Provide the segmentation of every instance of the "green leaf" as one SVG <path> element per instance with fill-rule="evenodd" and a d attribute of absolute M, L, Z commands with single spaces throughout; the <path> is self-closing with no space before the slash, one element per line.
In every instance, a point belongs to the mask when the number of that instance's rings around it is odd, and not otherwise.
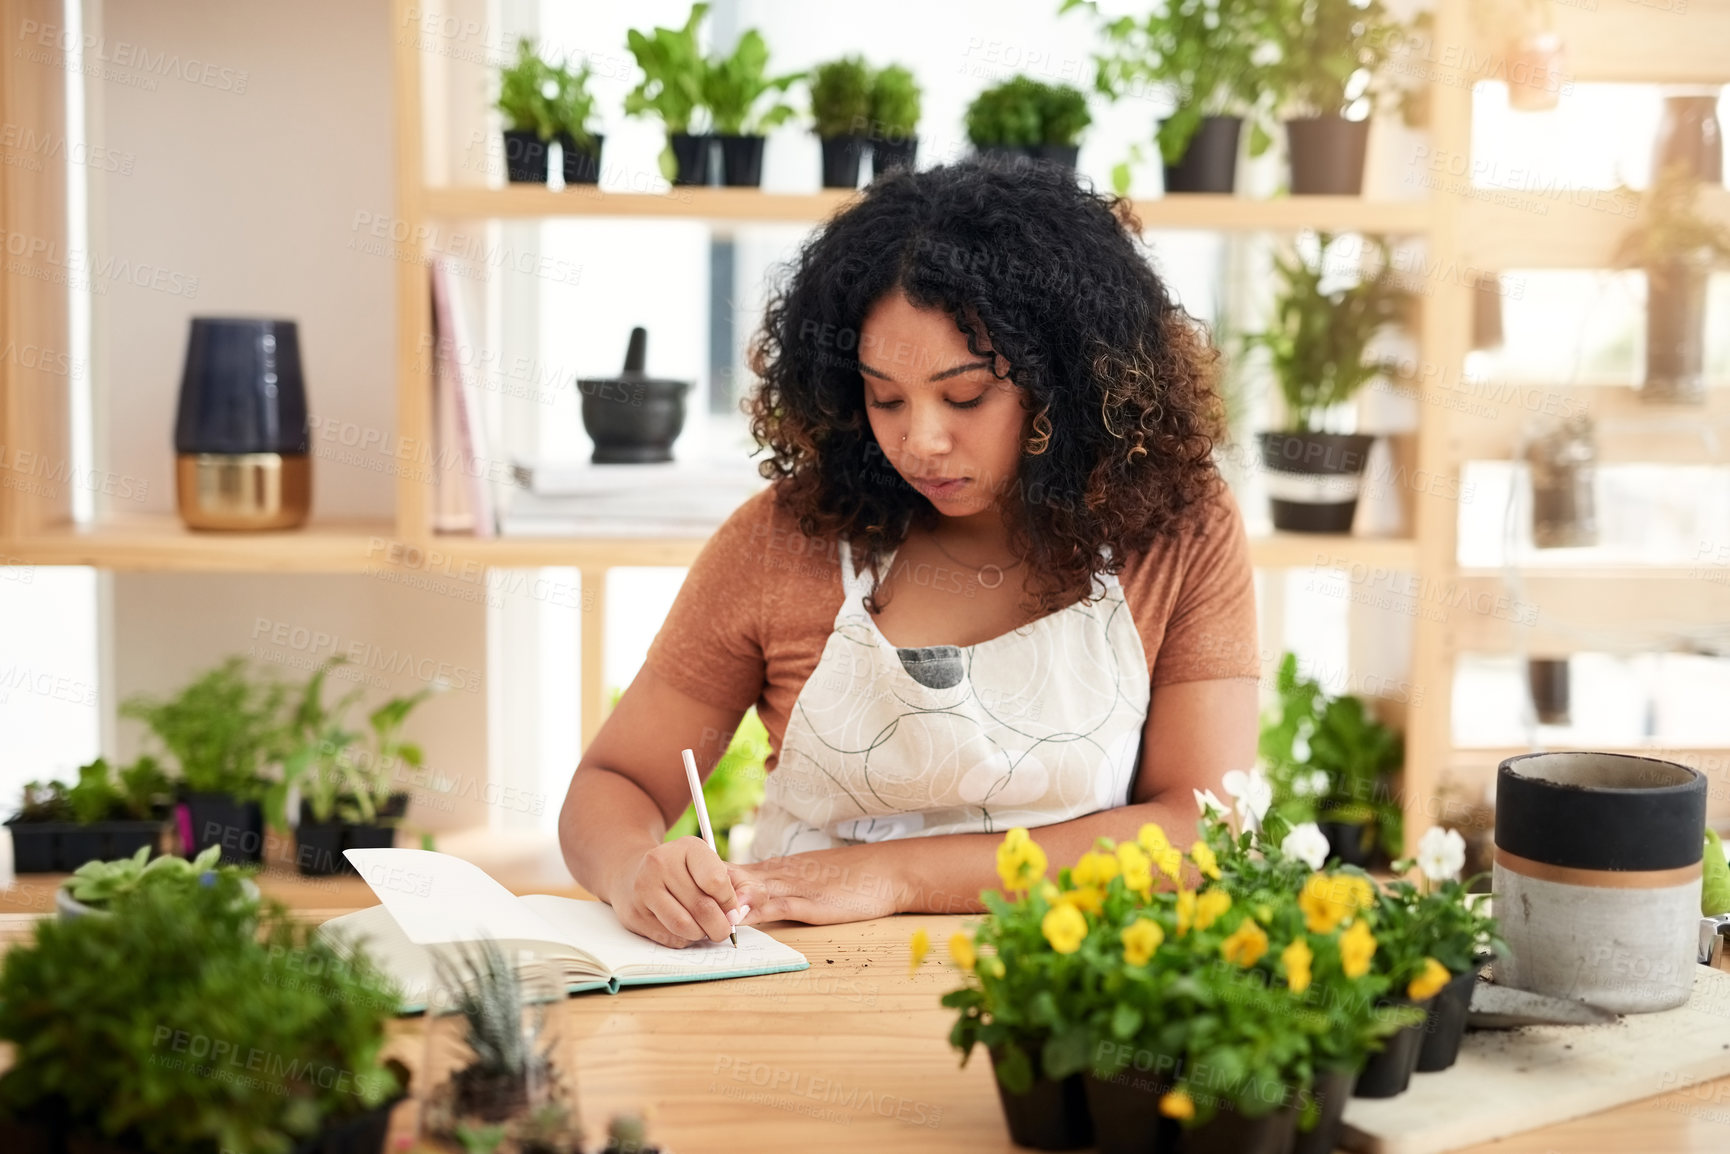
<path fill-rule="evenodd" d="M 1006 1090 L 1013 1094 L 1024 1094 L 1031 1088 L 1033 1077 L 1032 1067 L 1028 1055 L 1018 1046 L 1011 1043 L 1004 1046 L 1001 1054 L 995 1061 L 996 1078 Z"/>
<path fill-rule="evenodd" d="M 1143 1020 L 1143 1015 L 1140 1009 L 1132 1005 L 1120 1003 L 1113 1010 L 1111 1020 L 1111 1032 L 1118 1040 L 1127 1040 L 1134 1037 L 1140 1028 Z"/>
<path fill-rule="evenodd" d="M 1730 867 L 1727 863 L 1719 835 L 1709 827 L 1705 832 L 1705 846 L 1703 854 L 1703 882 L 1701 910 L 1703 915 L 1709 916 L 1730 913 Z"/>

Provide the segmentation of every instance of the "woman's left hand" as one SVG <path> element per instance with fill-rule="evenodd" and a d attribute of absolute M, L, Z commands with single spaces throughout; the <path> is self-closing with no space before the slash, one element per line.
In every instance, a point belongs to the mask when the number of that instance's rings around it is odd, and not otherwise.
<path fill-rule="evenodd" d="M 815 851 L 748 864 L 733 864 L 728 867 L 738 902 L 749 906 L 749 912 L 739 924 L 749 925 L 783 919 L 817 925 L 866 920 L 899 912 L 898 884 L 887 868 L 863 865 L 853 851 L 865 847 L 850 847 L 846 849 Z"/>

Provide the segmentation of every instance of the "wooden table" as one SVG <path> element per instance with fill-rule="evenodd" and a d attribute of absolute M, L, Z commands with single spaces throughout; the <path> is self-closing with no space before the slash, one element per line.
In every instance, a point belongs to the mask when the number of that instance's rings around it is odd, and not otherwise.
<path fill-rule="evenodd" d="M 963 1070 L 945 1040 L 953 1015 L 938 1004 L 939 995 L 955 983 L 942 946 L 962 917 L 906 915 L 841 926 L 774 925 L 768 930 L 809 957 L 810 969 L 798 973 L 577 995 L 561 1005 L 559 1027 L 566 1067 L 575 1070 L 579 1105 L 592 1143 L 615 1111 L 640 1111 L 648 1117 L 650 1137 L 674 1154 L 736 1149 L 759 1154 L 804 1154 L 816 1150 L 845 1152 L 1014 1151 L 1005 1131 L 988 1061 L 981 1052 Z M 1475 1148 L 1481 1154 L 1626 1154 L 1631 1151 L 1720 1151 L 1730 1142 L 1730 1078 L 1686 1093 L 1653 1099 Z M 421 1017 L 393 1022 L 388 1053 L 418 1069 L 425 1037 Z M 917 973 L 908 975 L 908 937 L 921 926 L 929 932 L 935 948 Z M 35 914 L 0 914 L 0 940 L 27 937 Z M 393 1139 L 413 1134 L 414 1106 L 405 1103 L 393 1120 Z M 339 911 L 326 903 L 336 891 L 327 887 L 305 913 L 315 921 Z M 291 880 L 265 877 L 264 888 L 282 897 Z"/>

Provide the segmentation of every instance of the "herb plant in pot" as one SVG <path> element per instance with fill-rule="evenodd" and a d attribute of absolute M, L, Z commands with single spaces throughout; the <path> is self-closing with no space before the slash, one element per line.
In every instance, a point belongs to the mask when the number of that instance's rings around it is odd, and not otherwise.
<path fill-rule="evenodd" d="M 342 852 L 351 848 L 388 848 L 393 845 L 396 826 L 407 811 L 408 793 L 394 788 L 401 766 L 420 767 L 424 759 L 419 745 L 401 739 L 401 729 L 411 711 L 435 692 L 432 688 L 388 700 L 367 714 L 367 733 L 347 728 L 347 715 L 363 692 L 358 687 L 343 695 L 330 710 L 322 703 L 324 679 L 341 660 L 323 665 L 309 680 L 294 714 L 293 725 L 298 745 L 285 761 L 285 776 L 299 785 L 301 795 L 296 860 L 301 874 L 322 876 L 354 871 Z"/>
<path fill-rule="evenodd" d="M 780 99 L 791 85 L 805 77 L 803 71 L 774 77 L 767 76 L 769 49 L 759 30 L 749 28 L 740 36 L 731 55 L 714 57 L 705 66 L 702 85 L 703 99 L 712 116 L 721 159 L 721 183 L 727 186 L 760 188 L 765 132 L 784 123 L 796 113 L 793 106 Z M 764 107 L 764 97 L 771 98 Z"/>
<path fill-rule="evenodd" d="M 6 823 L 12 832 L 16 872 L 59 872 L 73 870 L 86 861 L 128 856 L 142 847 L 155 852 L 164 831 L 171 785 L 158 762 L 147 755 L 117 772 L 101 757 L 79 768 L 78 781 L 70 787 L 59 781 L 27 783 L 19 812 Z"/>
<path fill-rule="evenodd" d="M 822 187 L 852 189 L 858 187 L 861 160 L 870 146 L 870 138 L 865 131 L 870 122 L 873 73 L 862 57 L 854 55 L 819 65 L 812 69 L 809 84 L 811 111 L 821 148 Z"/>
<path fill-rule="evenodd" d="M 1276 530 L 1348 534 L 1356 511 L 1359 487 L 1374 437 L 1322 431 L 1330 413 L 1351 401 L 1360 389 L 1388 367 L 1368 354 L 1373 339 L 1404 315 L 1410 294 L 1398 284 L 1385 239 L 1370 237 L 1377 254 L 1374 273 L 1361 275 L 1350 287 L 1323 288 L 1336 238 L 1321 232 L 1313 261 L 1299 250 L 1274 257 L 1279 284 L 1271 324 L 1246 338 L 1250 346 L 1265 349 L 1288 417 L 1285 431 L 1261 433 L 1258 438 Z"/>
<path fill-rule="evenodd" d="M 288 688 L 274 679 L 253 675 L 244 657 L 231 657 L 164 700 L 138 694 L 121 704 L 120 715 L 144 721 L 154 739 L 172 759 L 180 792 L 179 813 L 184 852 L 192 857 L 212 845 L 222 845 L 225 863 L 255 863 L 261 860 L 266 820 L 275 828 L 286 828 L 286 784 L 267 775 L 284 757 L 286 735 L 283 714 Z"/>
<path fill-rule="evenodd" d="M 93 913 L 105 915 L 113 909 L 114 903 L 135 892 L 157 888 L 175 888 L 187 890 L 197 886 L 215 884 L 217 877 L 240 876 L 244 900 L 255 903 L 259 900 L 259 892 L 254 882 L 236 866 L 219 866 L 220 846 L 211 846 L 192 861 L 172 855 L 149 859 L 149 847 L 142 847 L 132 856 L 111 861 L 89 861 L 79 867 L 56 892 L 56 907 L 61 918 L 74 918 Z"/>
<path fill-rule="evenodd" d="M 1177 108 L 1158 124 L 1155 139 L 1164 167 L 1164 188 L 1167 193 L 1232 193 L 1234 186 L 1240 139 L 1247 118 L 1249 155 L 1261 156 L 1271 143 L 1263 67 L 1255 58 L 1255 48 L 1263 41 L 1263 7 L 1249 0 L 1177 0 L 1152 8 L 1146 17 L 1101 18 L 1096 0 L 1066 0 L 1061 11 L 1084 6 L 1097 18 L 1106 50 L 1095 55 L 1095 89 L 1113 100 L 1145 97 L 1149 86 L 1170 90 Z M 1113 182 L 1120 194 L 1128 193 L 1130 166 L 1143 158 L 1139 144 L 1132 146 L 1129 159 L 1114 169 Z"/>
<path fill-rule="evenodd" d="M 915 168 L 918 142 L 917 132 L 922 110 L 922 90 L 909 69 L 891 64 L 876 71 L 871 85 L 869 120 L 873 179 L 897 167 Z"/>
<path fill-rule="evenodd" d="M 1024 76 L 1015 76 L 978 94 L 968 106 L 964 116 L 966 135 L 971 145 L 981 154 L 1011 160 L 1033 156 L 1042 139 L 1041 106 L 1043 84 Z"/>
<path fill-rule="evenodd" d="M 661 172 L 672 184 L 681 186 L 710 184 L 711 134 L 694 131 L 707 115 L 703 91 L 707 68 L 696 34 L 710 6 L 707 2 L 693 3 L 685 25 L 678 29 L 655 27 L 648 35 L 634 28 L 627 32 L 628 47 L 644 76 L 626 96 L 624 108 L 627 116 L 655 115 L 664 123 L 668 143 L 658 158 Z"/>
<path fill-rule="evenodd" d="M 553 101 L 552 115 L 561 149 L 562 176 L 566 186 L 598 184 L 604 135 L 591 131 L 590 124 L 594 111 L 595 100 L 588 87 L 593 72 L 586 62 L 577 70 L 570 69 L 568 62 L 551 70 L 557 89 Z"/>
<path fill-rule="evenodd" d="M 548 146 L 560 129 L 557 98 L 560 88 L 560 76 L 537 52 L 532 39 L 525 37 L 518 40 L 516 61 L 510 66 L 501 70 L 499 95 L 495 106 L 504 117 L 503 137 L 508 181 L 512 183 L 546 184 L 548 174 Z"/>
<path fill-rule="evenodd" d="M 1080 135 L 1092 123 L 1084 92 L 1068 84 L 1043 85 L 1039 94 L 1040 139 L 1032 154 L 1040 159 L 1058 164 L 1072 170 L 1077 166 Z"/>

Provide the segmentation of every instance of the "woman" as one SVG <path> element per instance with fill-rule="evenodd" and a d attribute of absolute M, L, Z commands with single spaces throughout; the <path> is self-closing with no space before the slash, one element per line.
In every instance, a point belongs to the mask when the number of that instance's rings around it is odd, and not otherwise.
<path fill-rule="evenodd" d="M 1195 793 L 1254 760 L 1258 667 L 1252 575 L 1240 517 L 1211 460 L 1219 418 L 1212 347 L 1153 270 L 1122 202 L 1093 195 L 1056 166 L 972 162 L 884 176 L 810 239 L 768 309 L 750 359 L 761 383 L 748 407 L 772 485 L 738 509 L 703 548 L 638 674 L 580 761 L 561 816 L 561 843 L 573 875 L 636 932 L 674 947 L 726 937 L 732 925 L 784 919 L 824 924 L 901 912 L 971 912 L 995 881 L 995 849 L 1009 827 L 1035 827 L 1054 860 L 1071 860 L 1102 835 L 1127 840 L 1148 820 L 1176 831 L 1194 826 Z M 775 749 L 747 864 L 724 864 L 696 837 L 663 844 L 665 829 L 690 803 L 679 750 L 691 746 L 706 773 L 754 703 Z"/>

